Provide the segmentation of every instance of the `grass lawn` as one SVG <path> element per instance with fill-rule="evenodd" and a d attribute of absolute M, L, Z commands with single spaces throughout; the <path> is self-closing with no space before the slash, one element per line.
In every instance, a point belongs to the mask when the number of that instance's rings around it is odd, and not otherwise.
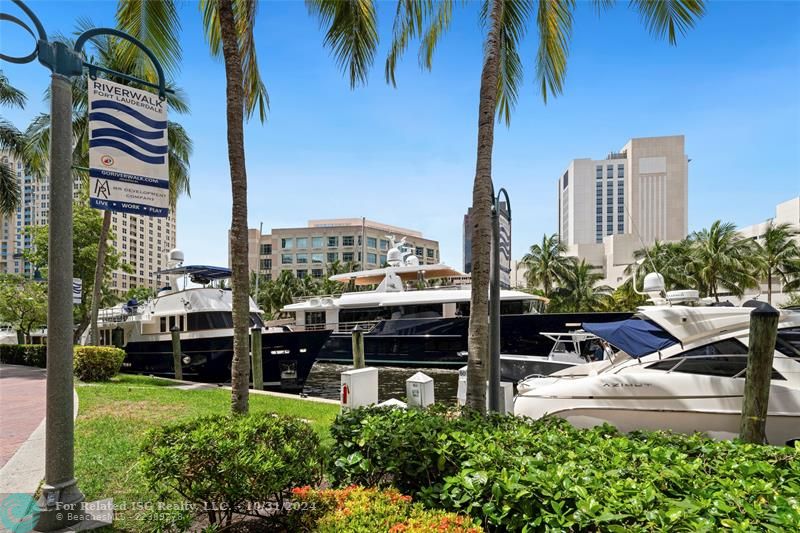
<path fill-rule="evenodd" d="M 157 501 L 145 486 L 136 464 L 142 439 L 148 429 L 198 416 L 229 413 L 231 392 L 223 389 L 207 390 L 180 390 L 173 387 L 170 381 L 131 375 L 119 375 L 109 383 L 75 383 L 79 399 L 79 413 L 76 422 L 75 465 L 78 482 L 88 501 L 112 497 L 117 506 L 126 506 L 127 510 L 119 512 L 115 518 L 114 530 L 137 531 L 147 529 L 147 524 L 141 520 L 142 510 L 131 509 L 140 502 L 145 503 Z M 250 398 L 250 413 L 276 413 L 295 416 L 308 420 L 324 442 L 330 439 L 328 429 L 339 410 L 337 405 L 252 394 Z"/>

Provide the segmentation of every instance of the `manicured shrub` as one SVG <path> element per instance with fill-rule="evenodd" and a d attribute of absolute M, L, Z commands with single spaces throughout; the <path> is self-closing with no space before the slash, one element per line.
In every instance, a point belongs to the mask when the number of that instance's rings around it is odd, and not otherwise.
<path fill-rule="evenodd" d="M 285 502 L 292 488 L 316 483 L 320 480 L 322 471 L 318 437 L 308 424 L 296 418 L 260 413 L 244 416 L 219 416 L 203 417 L 153 430 L 145 437 L 140 465 L 149 486 L 161 499 L 172 500 L 176 498 L 189 504 L 212 523 L 230 523 L 235 515 L 280 512 L 286 509 Z"/>
<path fill-rule="evenodd" d="M 712 531 L 728 529 L 743 531 L 800 531 L 800 448 L 776 447 L 712 440 L 700 435 L 687 436 L 661 432 L 639 432 L 626 435 L 607 425 L 588 430 L 577 429 L 560 419 L 529 420 L 510 416 L 484 418 L 468 414 L 462 418 L 443 411 L 380 409 L 359 409 L 341 415 L 333 425 L 332 478 L 336 484 L 362 479 L 397 486 L 427 506 L 471 515 L 491 530 L 638 531 Z"/>
<path fill-rule="evenodd" d="M 125 356 L 125 352 L 119 348 L 113 347 L 89 346 L 76 346 L 74 349 L 74 375 L 83 381 L 106 381 L 110 379 L 118 373 L 120 369 Z"/>
<path fill-rule="evenodd" d="M 292 490 L 296 500 L 293 503 L 302 519 L 303 525 L 297 529 L 322 533 L 356 532 L 369 533 L 387 532 L 392 533 L 426 533 L 431 531 L 446 533 L 479 533 L 483 530 L 474 524 L 470 518 L 457 514 L 434 510 L 426 510 L 418 503 L 412 503 L 411 498 L 393 489 L 382 490 L 353 486 L 342 489 L 312 490 L 309 486 Z"/>
<path fill-rule="evenodd" d="M 13 364 L 46 368 L 46 345 L 0 345 L 0 362 L 7 364 Z"/>

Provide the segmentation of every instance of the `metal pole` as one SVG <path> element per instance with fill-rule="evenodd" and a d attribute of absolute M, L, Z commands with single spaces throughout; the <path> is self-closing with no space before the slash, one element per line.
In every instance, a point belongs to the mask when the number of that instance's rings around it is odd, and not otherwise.
<path fill-rule="evenodd" d="M 501 412 L 500 389 L 500 266 L 499 262 L 500 250 L 499 221 L 499 201 L 495 198 L 492 213 L 492 234 L 490 272 L 491 270 L 490 293 L 490 351 L 488 392 L 489 412 Z"/>
<path fill-rule="evenodd" d="M 65 509 L 78 510 L 85 497 L 78 488 L 74 473 L 73 364 L 73 318 L 72 285 L 73 259 L 72 221 L 73 183 L 71 172 L 72 154 L 72 98 L 71 85 L 68 77 L 53 73 L 51 77 L 50 205 L 48 276 L 48 315 L 45 465 L 45 480 L 39 502 L 41 513 L 37 528 L 41 531 L 60 529 L 79 521 L 77 512 L 69 513 Z M 54 43 L 55 48 L 67 47 L 60 43 Z"/>
<path fill-rule="evenodd" d="M 257 266 L 255 284 L 255 299 L 256 305 L 258 308 L 259 294 L 259 284 L 261 268 L 261 237 L 263 233 L 263 222 L 261 222 L 259 228 L 259 238 L 258 245 L 257 262 Z"/>
<path fill-rule="evenodd" d="M 173 360 L 173 364 L 175 379 L 179 380 L 183 380 L 182 371 L 181 348 L 180 333 L 180 329 L 178 326 L 174 326 L 170 329 L 171 333 Z"/>
<path fill-rule="evenodd" d="M 251 329 L 251 356 L 252 362 L 251 366 L 252 370 L 252 374 L 253 388 L 257 390 L 264 390 L 263 375 L 263 366 L 262 362 L 263 357 L 262 346 L 262 328 L 257 326 Z"/>

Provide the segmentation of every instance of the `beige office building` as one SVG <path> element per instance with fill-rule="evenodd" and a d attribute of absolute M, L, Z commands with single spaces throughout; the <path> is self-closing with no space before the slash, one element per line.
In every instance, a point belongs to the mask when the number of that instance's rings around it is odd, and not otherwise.
<path fill-rule="evenodd" d="M 133 287 L 158 288 L 162 280 L 154 273 L 165 266 L 165 253 L 176 246 L 175 221 L 174 213 L 167 218 L 159 218 L 113 213 L 110 237 L 113 246 L 121 255 L 123 261 L 133 267 L 134 273 L 128 274 L 120 269 L 112 272 L 110 288 L 120 294 Z M 0 222 L 0 272 L 33 276 L 31 266 L 21 255 L 32 246 L 31 238 L 24 228 L 49 224 L 49 183 L 47 179 L 39 180 L 25 174 L 22 163 L 5 154 L 0 159 L 1 163 L 9 166 L 16 173 L 22 196 L 22 203 L 15 213 Z M 82 186 L 81 179 L 76 179 L 73 186 L 75 199 L 80 198 Z"/>
<path fill-rule="evenodd" d="M 284 269 L 290 271 L 299 279 L 307 276 L 322 278 L 328 265 L 337 261 L 342 264 L 357 263 L 360 269 L 378 268 L 384 265 L 390 244 L 389 237 L 400 239 L 406 236 L 406 244 L 419 259 L 420 264 L 437 264 L 440 260 L 438 241 L 426 238 L 418 231 L 359 218 L 344 219 L 310 220 L 307 227 L 289 228 L 275 228 L 268 234 L 260 234 L 258 229 L 248 229 L 249 251 L 249 264 L 251 272 L 259 272 L 268 279 L 276 279 Z"/>
<path fill-rule="evenodd" d="M 610 153 L 604 160 L 574 159 L 558 180 L 558 223 L 560 239 L 567 245 L 569 254 L 578 257 L 603 269 L 606 284 L 617 286 L 624 281 L 624 270 L 633 260 L 633 252 L 656 241 L 676 241 L 684 238 L 688 231 L 688 159 L 685 153 L 683 135 L 631 139 L 617 152 Z"/>

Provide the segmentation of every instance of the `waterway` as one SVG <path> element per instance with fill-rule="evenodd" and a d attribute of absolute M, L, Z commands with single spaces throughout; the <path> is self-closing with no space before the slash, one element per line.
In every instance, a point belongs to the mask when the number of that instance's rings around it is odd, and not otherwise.
<path fill-rule="evenodd" d="M 458 370 L 438 369 L 427 369 L 388 367 L 378 367 L 379 375 L 379 401 L 384 401 L 391 398 L 404 399 L 406 395 L 406 380 L 419 370 L 434 379 L 434 394 L 436 402 L 455 402 L 457 396 L 458 376 Z M 304 394 L 336 400 L 340 399 L 341 373 L 353 367 L 337 364 L 316 362 L 304 386 Z"/>

